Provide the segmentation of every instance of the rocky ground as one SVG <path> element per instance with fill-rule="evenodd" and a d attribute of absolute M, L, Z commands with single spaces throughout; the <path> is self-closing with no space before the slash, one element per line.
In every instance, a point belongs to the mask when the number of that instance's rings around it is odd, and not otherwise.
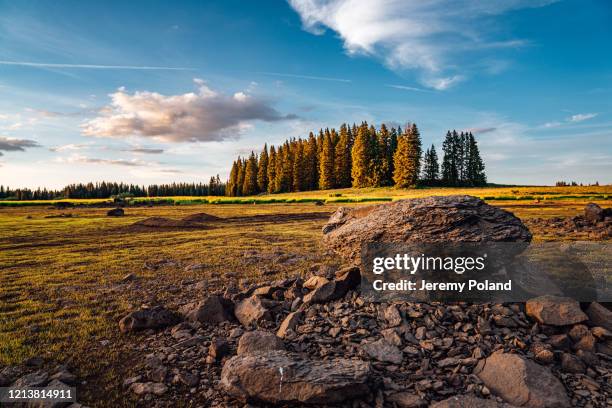
<path fill-rule="evenodd" d="M 522 304 L 415 303 L 411 302 L 374 303 L 360 295 L 360 269 L 354 265 L 357 246 L 365 240 L 401 236 L 405 239 L 530 241 L 530 231 L 513 215 L 466 196 L 412 200 L 353 211 L 339 210 L 323 230 L 326 246 L 346 260 L 346 268 L 320 264 L 302 276 L 272 282 L 250 283 L 228 276 L 222 288 L 207 280 L 189 285 L 190 301 L 180 305 L 153 305 L 135 310 L 119 322 L 119 330 L 135 338 L 133 354 L 139 356 L 123 382 L 126 404 L 151 407 L 174 406 L 231 407 L 256 406 L 292 407 L 303 404 L 324 407 L 601 407 L 612 406 L 612 311 L 597 302 L 582 304 L 567 298 L 543 296 Z M 6 367 L 0 371 L 0 386 L 11 384 L 38 386 L 78 383 L 66 367 L 57 367 L 51 372 L 39 370 L 34 360 L 21 367 Z M 609 215 L 603 209 L 596 220 L 588 219 L 589 211 L 598 209 L 587 208 L 588 225 L 610 224 Z"/>

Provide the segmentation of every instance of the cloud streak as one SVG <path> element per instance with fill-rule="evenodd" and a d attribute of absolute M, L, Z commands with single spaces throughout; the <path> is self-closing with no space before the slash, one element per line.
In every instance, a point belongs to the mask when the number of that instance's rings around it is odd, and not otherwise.
<path fill-rule="evenodd" d="M 291 119 L 297 119 L 296 115 L 283 115 L 270 105 L 268 101 L 254 97 L 244 92 L 238 92 L 231 95 L 226 95 L 215 92 L 201 79 L 195 79 L 197 92 L 166 96 L 155 92 L 143 91 L 130 94 L 123 87 L 110 95 L 111 103 L 100 110 L 98 117 L 86 121 L 82 126 L 82 133 L 88 136 L 112 138 L 124 138 L 130 136 L 138 136 L 168 142 L 201 142 L 220 141 L 238 138 L 242 130 L 250 126 L 253 121 L 276 122 Z"/>
<path fill-rule="evenodd" d="M 33 140 L 11 138 L 0 136 L 0 155 L 3 155 L 1 151 L 19 151 L 23 152 L 27 149 L 25 148 L 40 147 L 39 143 Z"/>
<path fill-rule="evenodd" d="M 269 72 L 259 72 L 259 74 L 271 76 L 285 77 L 292 78 L 312 80 L 325 81 L 330 81 L 347 83 L 351 83 L 353 81 L 349 79 L 340 78 L 326 77 L 306 75 L 294 74 L 285 73 Z"/>
<path fill-rule="evenodd" d="M 118 65 L 79 64 L 55 63 L 40 62 L 12 61 L 0 60 L 0 65 L 11 66 L 33 67 L 36 68 L 59 68 L 78 69 L 127 70 L 160 70 L 183 71 L 195 70 L 193 68 L 179 67 L 149 66 Z"/>
<path fill-rule="evenodd" d="M 134 159 L 133 160 L 117 159 L 96 158 L 80 155 L 73 155 L 67 158 L 59 158 L 55 161 L 62 163 L 72 163 L 95 164 L 112 165 L 130 167 L 140 167 L 147 166 L 151 164 L 146 162 Z"/>
<path fill-rule="evenodd" d="M 570 122 L 580 122 L 594 118 L 599 114 L 595 113 L 587 113 L 585 114 L 578 114 L 572 115 L 569 119 Z"/>
<path fill-rule="evenodd" d="M 518 48 L 527 45 L 528 41 L 521 39 L 490 39 L 488 28 L 493 19 L 511 10 L 544 6 L 557 0 L 492 0 L 485 2 L 477 0 L 442 0 L 432 1 L 410 0 L 386 0 L 378 2 L 373 6 L 371 0 L 288 0 L 289 4 L 300 15 L 304 30 L 320 36 L 328 29 L 337 33 L 349 55 L 363 55 L 380 59 L 387 66 L 395 70 L 414 69 L 420 71 L 420 80 L 423 85 L 440 90 L 445 90 L 463 80 L 465 76 L 457 72 L 456 64 L 466 53 Z"/>

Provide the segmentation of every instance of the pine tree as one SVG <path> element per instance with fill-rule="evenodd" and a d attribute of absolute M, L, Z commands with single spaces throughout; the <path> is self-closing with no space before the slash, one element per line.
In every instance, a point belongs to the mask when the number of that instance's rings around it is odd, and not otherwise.
<path fill-rule="evenodd" d="M 293 172 L 292 176 L 293 182 L 292 191 L 304 191 L 306 188 L 305 184 L 304 171 L 304 167 L 305 162 L 304 157 L 304 144 L 301 139 L 299 139 L 296 146 L 293 163 Z"/>
<path fill-rule="evenodd" d="M 427 184 L 431 186 L 436 184 L 439 178 L 439 172 L 438 157 L 433 143 L 430 148 L 426 152 L 424 156 L 423 173 L 423 179 Z"/>
<path fill-rule="evenodd" d="M 350 131 L 346 124 L 342 124 L 340 128 L 338 143 L 336 144 L 335 151 L 335 158 L 334 162 L 337 188 L 351 187 L 351 140 Z"/>
<path fill-rule="evenodd" d="M 242 195 L 246 196 L 253 195 L 257 193 L 257 176 L 258 172 L 257 165 L 257 160 L 253 151 L 250 156 L 246 163 L 246 168 L 244 174 L 244 178 L 242 191 Z"/>
<path fill-rule="evenodd" d="M 286 141 L 283 147 L 282 162 L 282 166 L 280 176 L 280 192 L 287 192 L 291 191 L 292 186 L 293 166 L 293 156 L 289 142 Z"/>
<path fill-rule="evenodd" d="M 268 181 L 267 192 L 270 193 L 275 193 L 276 171 L 276 160 L 277 156 L 276 154 L 275 147 L 271 146 L 268 160 L 267 177 Z"/>
<path fill-rule="evenodd" d="M 286 156 L 284 150 L 286 149 L 282 146 L 279 146 L 277 151 L 276 158 L 275 174 L 274 191 L 276 193 L 281 192 L 283 186 L 282 179 L 284 163 L 283 162 Z"/>
<path fill-rule="evenodd" d="M 266 143 L 260 155 L 258 166 L 257 183 L 258 187 L 258 191 L 262 192 L 266 192 L 268 188 L 268 171 L 269 157 L 268 152 L 267 143 Z"/>
<path fill-rule="evenodd" d="M 332 189 L 335 187 L 334 160 L 334 146 L 331 134 L 326 130 L 323 141 L 323 146 L 321 152 L 321 157 L 319 165 L 319 189 Z"/>
<path fill-rule="evenodd" d="M 476 186 L 485 186 L 487 182 L 484 165 L 484 163 L 480 155 L 477 143 L 471 131 L 466 137 L 467 139 L 467 178 L 469 185 Z"/>
<path fill-rule="evenodd" d="M 245 177 L 246 164 L 245 160 L 244 160 L 239 157 L 238 160 L 238 175 L 237 179 L 236 196 L 242 196 L 243 194 L 243 188 Z"/>
<path fill-rule="evenodd" d="M 420 170 L 421 150 L 421 145 L 420 134 L 415 123 L 398 139 L 398 147 L 394 156 L 394 169 L 395 167 L 394 178 L 395 186 L 399 188 L 405 188 L 415 186 L 417 183 Z"/>
<path fill-rule="evenodd" d="M 228 187 L 226 193 L 229 196 L 237 196 L 238 178 L 238 171 L 239 173 L 238 165 L 237 161 L 234 161 L 231 168 L 230 175 L 228 183 Z"/>
<path fill-rule="evenodd" d="M 442 184 L 446 186 L 456 186 L 458 182 L 458 178 L 457 169 L 455 158 L 456 152 L 455 141 L 452 133 L 448 131 L 444 140 L 443 145 L 442 179 Z"/>
<path fill-rule="evenodd" d="M 351 153 L 352 167 L 351 172 L 352 182 L 352 186 L 358 188 L 367 187 L 368 183 L 368 172 L 370 167 L 369 144 L 369 131 L 367 126 L 362 126 L 357 129 L 355 141 L 353 145 Z"/>

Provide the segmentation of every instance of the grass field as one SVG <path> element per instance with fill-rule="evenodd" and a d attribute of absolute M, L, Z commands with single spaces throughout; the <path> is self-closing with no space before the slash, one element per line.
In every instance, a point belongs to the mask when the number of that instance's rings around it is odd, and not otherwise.
<path fill-rule="evenodd" d="M 612 185 L 602 186 L 551 187 L 543 186 L 519 187 L 454 188 L 441 188 L 396 189 L 391 187 L 355 189 L 351 188 L 320 191 L 311 191 L 292 193 L 272 194 L 244 197 L 219 197 L 215 196 L 195 197 L 185 197 L 137 198 L 132 199 L 131 203 L 155 202 L 179 205 L 202 204 L 263 204 L 286 203 L 308 203 L 320 201 L 328 203 L 348 203 L 377 202 L 437 195 L 467 194 L 479 197 L 488 201 L 499 201 L 516 200 L 520 201 L 547 200 L 612 200 Z M 6 201 L 0 200 L 0 206 L 43 206 L 61 202 L 67 202 L 77 205 L 90 205 L 110 203 L 110 199 L 64 199 L 66 200 Z"/>
<path fill-rule="evenodd" d="M 320 245 L 321 229 L 327 218 L 341 203 L 334 203 L 332 199 L 394 199 L 455 193 L 512 198 L 489 200 L 492 204 L 506 208 L 522 218 L 564 216 L 572 216 L 581 212 L 586 202 L 594 200 L 607 206 L 612 187 L 607 187 L 475 189 L 438 189 L 396 190 L 392 189 L 336 190 L 329 192 L 310 192 L 273 196 L 280 199 L 330 199 L 327 205 L 319 206 L 311 202 L 250 205 L 229 204 L 219 205 L 202 204 L 127 208 L 125 217 L 106 217 L 106 208 L 78 207 L 59 210 L 41 206 L 0 207 L 0 366 L 20 363 L 31 356 L 42 356 L 48 364 L 64 363 L 77 368 L 76 374 L 87 381 L 84 391 L 84 402 L 92 401 L 103 392 L 111 402 L 119 396 L 121 381 L 135 352 L 133 337 L 119 335 L 116 321 L 129 310 L 144 304 L 163 304 L 176 306 L 192 295 L 188 289 L 190 284 L 202 280 L 221 286 L 219 279 L 230 273 L 247 280 L 270 279 L 296 273 L 306 274 L 315 263 L 333 263 L 338 261 L 325 253 Z M 135 230 L 131 226 L 135 221 L 154 216 L 177 218 L 200 212 L 204 212 L 226 219 L 207 228 L 152 230 Z M 566 199 L 518 200 L 514 198 L 539 195 Z M 122 279 L 127 273 L 134 273 L 139 279 L 125 284 Z M 59 218 L 45 218 L 62 213 L 72 216 Z M 156 263 L 162 266 L 156 269 L 149 266 Z M 201 268 L 187 267 L 200 264 Z"/>

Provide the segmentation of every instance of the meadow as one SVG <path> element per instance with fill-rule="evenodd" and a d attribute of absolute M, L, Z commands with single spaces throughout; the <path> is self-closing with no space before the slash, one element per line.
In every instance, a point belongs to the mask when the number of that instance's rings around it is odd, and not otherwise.
<path fill-rule="evenodd" d="M 241 204 L 226 198 L 212 198 L 223 201 L 225 205 L 203 204 L 190 197 L 171 197 L 173 205 L 127 206 L 124 217 L 106 217 L 106 207 L 78 206 L 62 209 L 50 207 L 51 202 L 35 205 L 5 205 L 0 210 L 0 366 L 21 363 L 34 356 L 42 357 L 46 364 L 68 363 L 79 377 L 87 381 L 83 388 L 84 402 L 95 401 L 102 393 L 111 401 L 121 396 L 120 383 L 137 351 L 137 337 L 119 334 L 116 322 L 131 309 L 144 305 L 164 304 L 175 307 L 196 296 L 192 288 L 194 283 L 204 280 L 208 285 L 220 288 L 228 275 L 244 281 L 270 280 L 297 273 L 305 274 L 317 263 L 337 263 L 337 259 L 326 253 L 320 245 L 321 229 L 329 216 L 340 205 L 393 200 L 431 195 L 470 194 L 484 198 L 492 204 L 507 209 L 523 219 L 571 216 L 581 213 L 586 203 L 592 201 L 608 207 L 612 186 L 593 187 L 523 187 L 468 189 L 431 189 L 397 190 L 389 188 L 355 190 L 349 189 L 241 198 Z M 133 222 L 154 216 L 178 219 L 188 215 L 202 212 L 223 218 L 199 228 L 133 229 Z M 544 238 L 540 231 L 534 231 L 535 240 Z M 287 201 L 276 203 L 261 201 L 270 199 Z M 316 201 L 324 201 L 326 205 L 316 205 Z M 85 200 L 90 204 L 104 201 Z M 124 280 L 129 273 L 134 279 Z"/>

